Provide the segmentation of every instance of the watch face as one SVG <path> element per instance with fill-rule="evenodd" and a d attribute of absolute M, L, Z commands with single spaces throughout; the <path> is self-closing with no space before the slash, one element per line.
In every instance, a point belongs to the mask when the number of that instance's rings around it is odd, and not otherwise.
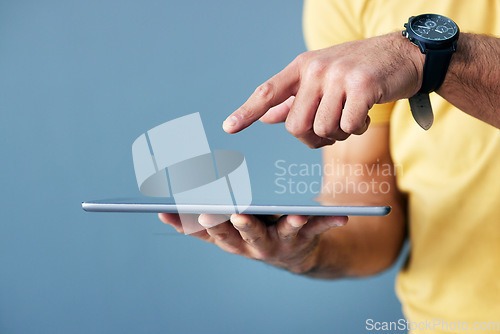
<path fill-rule="evenodd" d="M 450 19 L 446 17 L 438 15 L 432 14 L 426 14 L 415 17 L 412 21 L 411 24 L 411 29 L 420 37 L 431 40 L 436 41 L 443 41 L 451 38 L 457 33 L 458 29 L 457 25 Z"/>

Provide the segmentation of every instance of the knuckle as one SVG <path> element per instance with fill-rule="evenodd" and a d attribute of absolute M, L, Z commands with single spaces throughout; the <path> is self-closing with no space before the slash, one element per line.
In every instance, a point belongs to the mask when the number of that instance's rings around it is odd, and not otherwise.
<path fill-rule="evenodd" d="M 322 122 L 318 122 L 314 124 L 313 129 L 315 134 L 320 137 L 325 138 L 332 138 L 334 135 L 336 129 L 333 129 Z"/>
<path fill-rule="evenodd" d="M 274 99 L 275 93 L 275 88 L 273 84 L 269 81 L 267 81 L 259 86 L 255 91 L 256 95 L 266 101 L 271 101 Z"/>
<path fill-rule="evenodd" d="M 327 125 L 320 123 L 317 124 L 315 123 L 313 128 L 314 132 L 318 137 L 323 138 L 322 140 L 323 144 L 327 145 L 331 145 L 336 141 L 343 141 L 345 140 L 350 136 L 341 129 L 340 124 L 332 125 L 327 126 Z"/>
<path fill-rule="evenodd" d="M 307 67 L 306 74 L 309 77 L 313 78 L 317 78 L 322 77 L 325 73 L 327 69 L 328 65 L 328 62 L 321 58 L 315 58 L 311 60 L 310 61 Z"/>
<path fill-rule="evenodd" d="M 358 131 L 362 129 L 363 125 L 349 117 L 346 117 L 341 126 L 343 131 L 348 134 L 354 134 L 358 132 Z"/>
<path fill-rule="evenodd" d="M 285 122 L 285 127 L 289 133 L 296 137 L 301 137 L 306 134 L 308 128 L 299 122 L 294 121 L 292 118 L 287 118 Z"/>
<path fill-rule="evenodd" d="M 247 243 L 251 245 L 255 245 L 256 244 L 261 240 L 261 236 L 247 236 L 249 237 L 244 237 L 243 240 Z"/>
<path fill-rule="evenodd" d="M 336 63 L 334 63 L 328 70 L 325 74 L 326 77 L 329 82 L 340 82 L 345 78 L 347 74 L 347 70 L 346 65 L 345 65 L 340 62 Z"/>
<path fill-rule="evenodd" d="M 312 51 L 308 51 L 300 54 L 295 58 L 294 62 L 298 64 L 300 66 L 307 62 L 313 52 Z"/>

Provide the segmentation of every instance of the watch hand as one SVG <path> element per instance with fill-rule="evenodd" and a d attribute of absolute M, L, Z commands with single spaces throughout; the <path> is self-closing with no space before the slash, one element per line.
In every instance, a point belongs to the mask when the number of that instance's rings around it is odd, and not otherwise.
<path fill-rule="evenodd" d="M 431 29 L 430 27 L 424 26 L 416 26 L 420 28 Z"/>

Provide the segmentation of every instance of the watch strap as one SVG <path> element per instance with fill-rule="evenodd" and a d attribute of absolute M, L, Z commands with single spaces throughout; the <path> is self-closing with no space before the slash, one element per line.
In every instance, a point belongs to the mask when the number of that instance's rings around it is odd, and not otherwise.
<path fill-rule="evenodd" d="M 415 120 L 424 130 L 428 130 L 432 125 L 434 118 L 429 96 L 430 93 L 438 89 L 444 81 L 454 49 L 437 50 L 427 49 L 423 71 L 423 82 L 421 88 L 418 93 L 410 98 L 409 101 L 412 114 Z"/>
<path fill-rule="evenodd" d="M 413 116 L 416 122 L 425 130 L 429 129 L 433 123 L 434 117 L 430 100 L 428 93 L 420 93 L 420 92 L 409 98 L 410 108 Z"/>
<path fill-rule="evenodd" d="M 428 93 L 432 92 L 436 90 L 441 86 L 444 81 L 454 50 L 454 48 L 450 48 L 448 49 L 439 49 L 441 50 L 427 49 L 426 52 L 425 61 L 423 71 L 423 80 L 421 88 L 418 93 Z"/>

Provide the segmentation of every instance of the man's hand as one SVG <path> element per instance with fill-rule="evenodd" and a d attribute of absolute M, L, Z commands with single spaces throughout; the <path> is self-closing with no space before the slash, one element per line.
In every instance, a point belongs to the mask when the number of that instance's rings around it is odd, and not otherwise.
<path fill-rule="evenodd" d="M 267 226 L 254 215 L 233 214 L 228 221 L 218 224 L 221 220 L 219 216 L 203 214 L 198 217 L 198 222 L 207 229 L 193 234 L 200 239 L 216 244 L 222 249 L 228 252 L 263 261 L 277 267 L 283 268 L 295 273 L 303 274 L 314 269 L 318 260 L 318 247 L 320 235 L 335 226 L 344 226 L 347 222 L 347 217 L 325 216 L 310 217 L 290 215 L 281 217 L 276 224 Z M 173 226 L 178 232 L 183 233 L 182 225 L 179 216 L 175 214 L 159 213 L 160 221 Z"/>
<path fill-rule="evenodd" d="M 284 69 L 256 89 L 249 99 L 224 122 L 224 130 L 229 133 L 235 133 L 244 129 L 259 119 L 269 123 L 285 122 L 288 131 L 308 146 L 314 148 L 330 145 L 339 140 L 344 140 L 352 134 L 361 134 L 366 131 L 370 122 L 368 112 L 374 104 L 385 103 L 413 96 L 421 86 L 424 57 L 419 50 L 397 32 L 386 35 L 342 44 L 324 49 L 301 54 Z"/>

